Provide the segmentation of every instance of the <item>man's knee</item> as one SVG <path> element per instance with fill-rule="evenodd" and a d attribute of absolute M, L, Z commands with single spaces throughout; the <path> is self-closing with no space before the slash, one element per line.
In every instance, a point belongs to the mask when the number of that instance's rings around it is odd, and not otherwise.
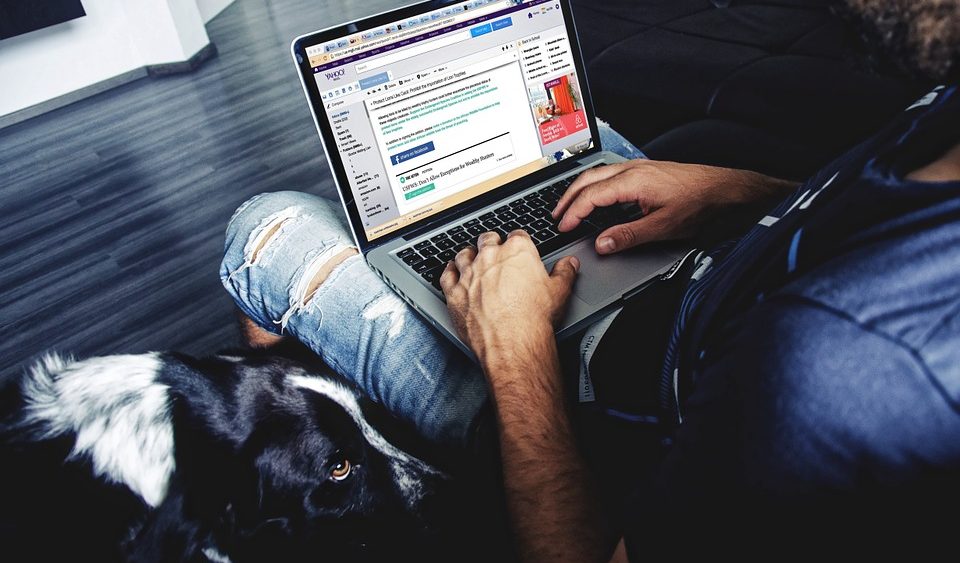
<path fill-rule="evenodd" d="M 313 203 L 316 196 L 295 191 L 264 192 L 254 196 L 243 203 L 237 208 L 227 223 L 226 232 L 228 246 L 232 238 L 239 236 L 243 239 L 260 226 L 266 218 L 277 215 L 288 215 L 293 216 L 299 208 L 301 210 Z"/>
<path fill-rule="evenodd" d="M 224 253 L 220 269 L 221 280 L 227 291 L 248 317 L 265 327 L 278 323 L 283 327 L 292 316 L 305 308 L 321 284 L 335 267 L 357 252 L 343 224 L 342 212 L 335 203 L 311 194 L 286 191 L 262 194 L 252 198 L 238 208 L 227 226 Z"/>

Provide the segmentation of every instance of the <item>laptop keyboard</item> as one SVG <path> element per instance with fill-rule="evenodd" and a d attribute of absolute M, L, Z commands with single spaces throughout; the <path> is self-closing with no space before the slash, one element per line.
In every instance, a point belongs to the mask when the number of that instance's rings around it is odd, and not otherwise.
<path fill-rule="evenodd" d="M 627 219 L 636 214 L 636 208 L 607 208 L 597 209 L 572 231 L 561 234 L 551 213 L 565 191 L 577 176 L 572 176 L 513 200 L 506 204 L 397 252 L 397 256 L 425 280 L 440 291 L 439 278 L 447 264 L 460 250 L 475 245 L 477 237 L 484 232 L 494 231 L 504 240 L 509 232 L 519 229 L 526 231 L 532 238 L 541 257 L 547 255 L 589 234 L 597 232 L 602 228 Z"/>

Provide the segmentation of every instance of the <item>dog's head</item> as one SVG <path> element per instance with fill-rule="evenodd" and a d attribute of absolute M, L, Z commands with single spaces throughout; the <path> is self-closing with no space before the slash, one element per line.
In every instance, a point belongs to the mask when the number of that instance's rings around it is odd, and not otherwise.
<path fill-rule="evenodd" d="M 220 522 L 214 528 L 215 543 L 235 561 L 267 559 L 280 560 L 337 556 L 348 559 L 380 559 L 385 551 L 429 536 L 426 514 L 432 495 L 445 478 L 439 471 L 393 445 L 372 422 L 370 407 L 351 386 L 329 372 L 313 371 L 293 362 L 279 359 L 221 357 L 191 367 L 208 375 L 226 401 L 202 400 L 202 393 L 190 392 L 191 398 L 175 402 L 177 426 L 177 462 L 186 479 L 209 490 L 191 490 L 185 498 L 195 499 L 193 508 Z"/>

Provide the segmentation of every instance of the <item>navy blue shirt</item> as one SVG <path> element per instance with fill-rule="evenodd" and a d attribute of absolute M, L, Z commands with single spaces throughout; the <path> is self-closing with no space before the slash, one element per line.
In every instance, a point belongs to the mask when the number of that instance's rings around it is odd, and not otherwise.
<path fill-rule="evenodd" d="M 956 493 L 960 479 L 960 182 L 925 183 L 905 179 L 906 174 L 935 160 L 960 142 L 960 92 L 951 87 L 936 89 L 886 129 L 816 174 L 740 240 L 700 259 L 703 266 L 688 287 L 663 374 L 677 424 L 656 485 L 638 490 L 626 543 L 632 555 L 643 555 L 645 515 L 750 502 L 777 509 L 821 504 L 890 507 L 892 500 L 922 501 Z"/>

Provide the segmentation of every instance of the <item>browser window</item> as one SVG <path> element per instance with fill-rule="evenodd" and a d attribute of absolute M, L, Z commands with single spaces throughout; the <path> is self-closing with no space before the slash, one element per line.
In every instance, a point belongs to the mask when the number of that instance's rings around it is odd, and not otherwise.
<path fill-rule="evenodd" d="M 306 49 L 308 57 L 368 239 L 373 240 L 592 147 L 593 143 L 562 12 L 556 1 L 473 0 Z"/>

